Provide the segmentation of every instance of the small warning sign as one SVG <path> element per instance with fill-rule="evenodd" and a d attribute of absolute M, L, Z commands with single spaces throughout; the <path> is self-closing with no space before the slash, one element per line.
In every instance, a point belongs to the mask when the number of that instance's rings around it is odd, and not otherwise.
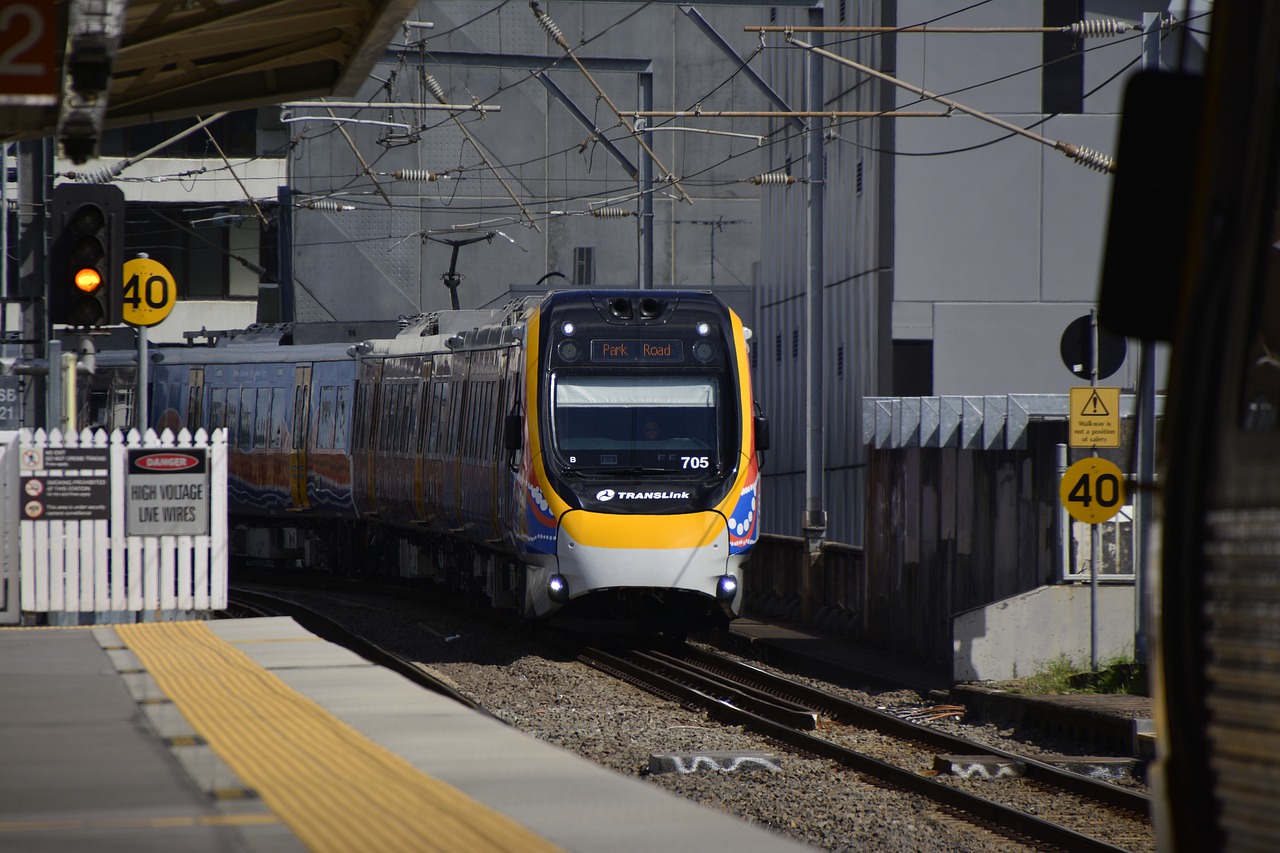
<path fill-rule="evenodd" d="M 1069 445 L 1074 448 L 1119 448 L 1121 443 L 1120 389 L 1116 387 L 1072 387 L 1070 391 L 1069 428 Z"/>

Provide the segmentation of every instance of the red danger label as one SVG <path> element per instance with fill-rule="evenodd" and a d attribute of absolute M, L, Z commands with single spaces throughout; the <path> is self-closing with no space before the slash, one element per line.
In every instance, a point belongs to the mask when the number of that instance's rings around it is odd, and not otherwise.
<path fill-rule="evenodd" d="M 139 457 L 132 461 L 136 468 L 150 472 L 173 472 L 186 470 L 200 465 L 202 460 L 194 456 L 180 453 L 154 453 Z"/>

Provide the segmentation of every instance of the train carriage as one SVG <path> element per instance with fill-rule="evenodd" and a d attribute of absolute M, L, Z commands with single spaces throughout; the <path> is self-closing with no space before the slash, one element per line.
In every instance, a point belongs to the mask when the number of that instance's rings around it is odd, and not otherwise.
<path fill-rule="evenodd" d="M 250 557 L 291 560 L 305 568 L 434 578 L 532 618 L 554 618 L 594 627 L 686 628 L 733 619 L 741 610 L 741 565 L 758 537 L 759 450 L 764 422 L 753 409 L 746 344 L 749 334 L 737 316 L 711 294 L 681 291 L 567 291 L 513 303 L 496 312 L 454 311 L 416 317 L 396 337 L 348 343 L 294 345 L 261 334 L 221 340 L 218 345 L 164 349 L 163 361 L 151 369 L 151 423 L 157 427 L 227 429 L 233 545 Z"/>

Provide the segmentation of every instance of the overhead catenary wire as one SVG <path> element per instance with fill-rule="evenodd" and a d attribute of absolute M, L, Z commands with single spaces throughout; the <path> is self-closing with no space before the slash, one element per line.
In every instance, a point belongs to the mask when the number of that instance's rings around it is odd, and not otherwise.
<path fill-rule="evenodd" d="M 337 124 L 336 127 L 362 166 L 362 173 L 368 176 L 373 183 L 375 189 L 389 208 L 394 206 L 392 202 L 373 173 L 370 165 L 342 124 Z M 328 109 L 329 117 L 336 118 L 332 109 Z"/>
<path fill-rule="evenodd" d="M 197 123 L 139 154 L 128 157 L 109 167 L 100 167 L 92 171 L 81 170 L 64 173 L 64 176 L 82 183 L 108 183 L 114 178 L 122 174 L 125 169 L 143 160 L 177 142 L 207 127 L 228 114 L 226 110 L 199 120 Z"/>
<path fill-rule="evenodd" d="M 203 128 L 209 141 L 214 147 L 223 162 L 253 208 L 256 214 L 264 226 L 269 226 L 269 222 L 262 210 L 228 160 L 221 146 L 217 141 L 212 132 L 207 125 Z"/>
<path fill-rule="evenodd" d="M 791 118 L 945 118 L 952 115 L 952 111 L 870 110 L 789 111 L 765 110 L 755 111 L 709 110 L 685 110 L 659 111 L 658 110 L 634 111 L 629 114 L 639 118 Z M 658 131 L 666 128 L 650 127 L 646 131 Z M 747 134 L 752 138 L 756 136 Z"/>
<path fill-rule="evenodd" d="M 788 43 L 917 94 L 921 97 L 936 101 L 951 108 L 1033 140 L 1062 152 L 1066 156 L 1082 165 L 1100 172 L 1115 173 L 1115 161 L 1107 155 L 1089 148 L 1062 141 L 1052 140 L 1007 121 L 967 106 L 865 65 L 797 39 L 789 32 L 786 37 Z"/>
<path fill-rule="evenodd" d="M 619 109 L 595 80 L 577 56 L 554 21 L 540 9 L 538 0 L 531 0 L 530 7 L 540 24 L 551 38 L 577 66 L 586 79 L 627 130 L 663 173 L 665 181 L 669 181 L 679 193 L 682 201 L 692 204 L 692 200 L 673 173 L 665 166 Z"/>
<path fill-rule="evenodd" d="M 776 32 L 789 33 L 905 34 L 994 34 L 1013 33 L 1036 34 L 1067 34 L 1079 37 L 1099 38 L 1117 36 L 1126 32 L 1142 29 L 1142 25 L 1114 19 L 1091 19 L 1058 26 L 933 26 L 929 24 L 897 27 L 891 26 L 813 26 L 791 25 L 744 25 L 745 32 L 770 33 Z"/>
<path fill-rule="evenodd" d="M 541 232 L 531 214 L 505 180 L 496 166 L 490 161 L 485 150 L 466 126 L 454 112 L 450 112 L 450 117 L 457 127 L 471 143 L 487 167 L 520 210 L 528 223 L 537 233 Z M 436 80 L 432 75 L 424 70 L 420 72 L 423 83 L 435 98 L 442 104 L 448 103 L 443 87 Z"/>

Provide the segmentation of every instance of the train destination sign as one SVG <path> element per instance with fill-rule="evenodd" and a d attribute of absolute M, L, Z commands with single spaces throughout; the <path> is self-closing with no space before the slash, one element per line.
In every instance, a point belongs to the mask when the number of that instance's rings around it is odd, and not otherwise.
<path fill-rule="evenodd" d="M 680 362 L 684 361 L 682 341 L 676 340 L 633 340 L 592 340 L 591 345 L 591 361 L 599 363 L 607 363 Z"/>
<path fill-rule="evenodd" d="M 126 488 L 126 535 L 207 535 L 209 531 L 209 498 L 207 448 L 143 448 L 129 449 Z"/>

